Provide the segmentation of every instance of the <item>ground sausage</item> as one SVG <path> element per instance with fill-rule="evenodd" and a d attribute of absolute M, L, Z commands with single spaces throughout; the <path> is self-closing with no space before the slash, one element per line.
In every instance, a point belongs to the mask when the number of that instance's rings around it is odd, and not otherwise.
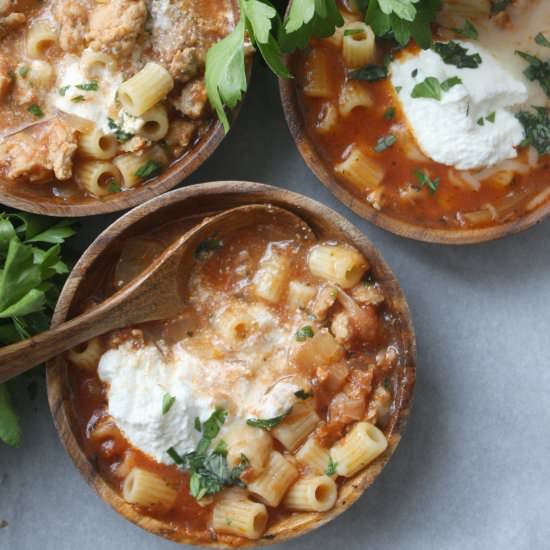
<path fill-rule="evenodd" d="M 86 46 L 86 36 L 88 28 L 88 10 L 83 0 L 56 0 L 54 7 L 54 16 L 60 26 L 59 42 L 60 46 L 64 51 L 71 52 L 79 52 Z"/>

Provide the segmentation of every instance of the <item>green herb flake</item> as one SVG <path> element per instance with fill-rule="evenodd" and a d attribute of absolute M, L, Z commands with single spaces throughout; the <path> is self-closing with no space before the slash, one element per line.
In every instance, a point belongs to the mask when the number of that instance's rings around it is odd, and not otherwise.
<path fill-rule="evenodd" d="M 387 67 L 383 65 L 369 64 L 364 66 L 357 69 L 353 70 L 348 73 L 348 77 L 353 80 L 358 80 L 371 82 L 383 80 L 387 78 L 389 73 Z"/>
<path fill-rule="evenodd" d="M 379 138 L 376 144 L 373 148 L 375 152 L 380 153 L 386 150 L 391 147 L 396 143 L 397 139 L 395 135 L 389 133 L 389 135 Z"/>
<path fill-rule="evenodd" d="M 532 145 L 537 150 L 539 154 L 544 155 L 550 154 L 550 118 L 548 109 L 543 106 L 535 106 L 532 111 L 521 111 L 515 115 L 523 126 L 526 136 L 522 146 Z"/>
<path fill-rule="evenodd" d="M 78 95 L 71 98 L 71 100 L 72 102 L 77 103 L 85 102 L 86 100 L 85 96 L 81 95 Z"/>
<path fill-rule="evenodd" d="M 119 182 L 113 178 L 114 179 L 109 180 L 107 187 L 108 192 L 111 193 L 120 193 L 122 190 L 121 186 Z"/>
<path fill-rule="evenodd" d="M 462 79 L 456 76 L 448 79 L 441 83 L 441 89 L 446 92 L 450 90 L 452 88 L 457 85 L 462 84 Z"/>
<path fill-rule="evenodd" d="M 362 29 L 358 28 L 353 28 L 351 29 L 346 29 L 343 34 L 344 37 L 351 36 L 362 33 L 363 31 Z"/>
<path fill-rule="evenodd" d="M 123 131 L 119 125 L 111 118 L 109 116 L 108 121 L 108 125 L 111 130 L 114 130 L 114 136 L 120 143 L 124 143 L 130 140 L 134 135 L 134 134 Z"/>
<path fill-rule="evenodd" d="M 442 99 L 442 92 L 441 85 L 438 79 L 434 77 L 427 77 L 424 81 L 416 85 L 413 89 L 411 95 L 412 98 L 418 98 L 433 99 L 439 101 Z"/>
<path fill-rule="evenodd" d="M 18 74 L 23 78 L 25 78 L 28 74 L 30 70 L 30 68 L 26 65 L 22 65 L 18 70 Z"/>
<path fill-rule="evenodd" d="M 312 338 L 314 336 L 314 332 L 312 327 L 310 325 L 306 325 L 298 330 L 295 335 L 295 339 L 299 342 L 303 342 L 307 340 L 308 338 Z"/>
<path fill-rule="evenodd" d="M 137 170 L 135 174 L 140 180 L 145 181 L 153 178 L 157 176 L 161 173 L 162 169 L 162 165 L 158 162 L 154 160 L 149 160 Z"/>
<path fill-rule="evenodd" d="M 548 48 L 550 48 L 550 42 L 541 31 L 535 37 L 535 42 L 539 45 Z"/>
<path fill-rule="evenodd" d="M 433 44 L 432 49 L 438 54 L 446 64 L 453 65 L 459 68 L 467 68 L 474 69 L 479 67 L 482 63 L 482 57 L 477 53 L 469 54 L 467 49 L 457 42 L 451 41 L 446 43 L 441 42 Z"/>
<path fill-rule="evenodd" d="M 98 91 L 99 87 L 99 82 L 96 80 L 92 80 L 91 82 L 87 83 L 79 84 L 75 86 L 77 88 L 84 91 Z"/>
<path fill-rule="evenodd" d="M 325 471 L 325 474 L 330 477 L 334 476 L 336 473 L 337 468 L 338 464 L 333 459 L 331 455 L 329 458 L 329 463 Z"/>
<path fill-rule="evenodd" d="M 385 120 L 392 120 L 394 119 L 396 114 L 396 110 L 394 106 L 390 107 L 385 111 L 383 116 Z"/>
<path fill-rule="evenodd" d="M 269 431 L 279 425 L 286 417 L 292 413 L 293 408 L 292 407 L 281 415 L 270 419 L 265 419 L 251 418 L 247 420 L 247 425 Z"/>
<path fill-rule="evenodd" d="M 411 76 L 413 79 L 417 77 L 418 73 L 418 69 L 414 69 L 411 74 Z"/>
<path fill-rule="evenodd" d="M 496 112 L 494 111 L 487 116 L 485 120 L 491 123 L 495 123 L 496 117 Z"/>
<path fill-rule="evenodd" d="M 477 124 L 480 126 L 484 126 L 485 124 L 485 119 L 482 117 L 481 117 L 477 120 Z"/>
<path fill-rule="evenodd" d="M 474 39 L 474 40 L 478 38 L 479 34 L 475 26 L 468 20 L 466 20 L 462 28 L 456 28 L 452 29 L 454 33 L 469 39 Z"/>
<path fill-rule="evenodd" d="M 522 51 L 516 51 L 515 53 L 524 59 L 529 64 L 523 73 L 528 80 L 532 82 L 538 82 L 546 95 L 550 98 L 550 62 L 546 61 L 543 61 L 537 57 Z"/>
<path fill-rule="evenodd" d="M 28 107 L 27 111 L 33 115 L 38 118 L 42 118 L 45 116 L 44 113 L 40 107 L 40 106 L 34 104 L 29 107 Z"/>
<path fill-rule="evenodd" d="M 167 393 L 163 395 L 162 408 L 162 414 L 163 416 L 167 414 L 172 407 L 176 400 L 176 398 L 168 393 Z"/>
<path fill-rule="evenodd" d="M 428 188 L 431 194 L 434 194 L 437 190 L 440 184 L 440 178 L 438 177 L 432 180 L 426 173 L 419 169 L 415 171 L 415 175 L 420 185 Z"/>
<path fill-rule="evenodd" d="M 294 394 L 296 397 L 302 400 L 306 400 L 312 397 L 313 397 L 313 393 L 309 392 L 304 391 L 306 390 L 301 389 L 297 391 Z"/>
<path fill-rule="evenodd" d="M 512 2 L 512 0 L 492 0 L 491 4 L 491 15 L 493 16 L 505 10 L 509 7 Z"/>
<path fill-rule="evenodd" d="M 202 241 L 199 245 L 195 251 L 195 257 L 200 257 L 205 255 L 208 253 L 213 252 L 218 250 L 223 247 L 223 242 L 219 239 L 214 237 L 210 237 Z"/>
<path fill-rule="evenodd" d="M 60 88 L 59 88 L 58 92 L 63 98 L 66 94 L 67 90 L 72 86 L 69 85 L 67 85 Z"/>

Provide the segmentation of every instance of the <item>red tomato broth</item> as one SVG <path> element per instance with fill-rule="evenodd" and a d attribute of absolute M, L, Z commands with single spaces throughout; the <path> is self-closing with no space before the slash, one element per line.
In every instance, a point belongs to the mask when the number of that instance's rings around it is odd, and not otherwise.
<path fill-rule="evenodd" d="M 334 129 L 327 133 L 315 131 L 327 102 L 337 106 L 340 90 L 346 81 L 347 70 L 339 47 L 327 40 L 312 40 L 308 51 L 294 53 L 291 59 L 291 66 L 296 78 L 298 102 L 304 121 L 305 129 L 318 154 L 320 160 L 339 183 L 363 204 L 368 204 L 367 196 L 373 189 L 360 190 L 334 171 L 334 166 L 346 159 L 352 145 L 357 145 L 361 151 L 381 165 L 385 171 L 383 182 L 382 212 L 401 221 L 434 229 L 494 226 L 518 218 L 528 212 L 528 203 L 548 188 L 550 177 L 550 159 L 540 156 L 538 165 L 527 174 L 516 173 L 512 182 L 506 187 L 488 179 L 482 182 L 479 190 L 455 186 L 451 181 L 452 176 L 459 178 L 461 171 L 438 163 L 426 157 L 423 161 L 413 160 L 406 155 L 403 146 L 403 137 L 420 151 L 389 78 L 374 82 L 355 80 L 373 99 L 373 108 L 357 107 L 346 117 L 340 116 Z M 308 80 L 308 57 L 312 51 L 325 51 L 328 59 L 333 95 L 327 99 L 306 96 L 303 89 Z M 493 208 L 501 208 L 501 215 L 496 219 L 473 223 L 463 218 L 465 214 Z M 440 183 L 435 193 L 420 185 L 415 175 L 416 170 L 421 170 L 433 179 L 440 178 Z M 377 64 L 383 64 L 385 55 L 391 52 L 394 43 L 377 40 Z M 378 154 L 374 149 L 379 139 L 392 134 L 397 137 L 397 142 Z M 414 201 L 404 200 L 399 194 L 409 184 L 416 190 Z M 412 43 L 394 57 L 417 52 L 418 46 Z M 516 160 L 527 164 L 528 150 L 522 148 Z M 395 109 L 395 115 L 390 121 L 385 116 L 389 109 Z M 440 38 L 435 31 L 434 39 Z"/>
<path fill-rule="evenodd" d="M 161 464 L 135 447 L 117 429 L 115 437 L 104 439 L 91 437 L 94 427 L 105 418 L 109 418 L 106 387 L 95 372 L 83 369 L 69 363 L 67 372 L 70 388 L 70 410 L 77 428 L 76 435 L 87 457 L 103 478 L 118 494 L 122 493 L 123 480 L 116 472 L 127 453 L 132 452 L 132 464 L 157 474 L 178 491 L 175 507 L 168 512 L 154 508 L 138 508 L 144 514 L 169 524 L 176 534 L 191 535 L 205 542 L 215 540 L 234 546 L 242 545 L 247 539 L 236 536 L 213 532 L 209 524 L 213 504 L 199 505 L 188 492 L 189 475 L 175 466 Z M 306 261 L 309 248 L 313 242 L 308 238 L 298 238 L 286 228 L 269 225 L 232 232 L 220 237 L 223 245 L 219 250 L 208 253 L 206 258 L 195 260 L 197 270 L 205 275 L 201 280 L 221 293 L 232 295 L 236 292 L 235 260 L 240 250 L 246 250 L 250 255 L 252 265 L 256 266 L 267 246 L 276 240 L 276 246 L 285 249 L 293 258 L 290 278 L 318 284 L 318 280 L 308 270 Z M 348 350 L 345 358 L 362 369 L 371 364 L 372 378 L 371 388 L 381 385 L 391 387 L 392 409 L 396 406 L 399 367 L 404 359 L 398 343 L 400 324 L 389 304 L 385 302 L 376 308 L 379 327 L 376 342 L 371 344 L 355 341 Z M 137 347 L 150 342 L 166 329 L 170 321 L 150 323 L 114 332 L 101 337 L 105 350 L 116 346 L 123 341 L 133 341 Z M 142 243 L 152 243 L 149 251 L 145 248 L 141 257 L 130 256 L 129 262 L 146 262 L 158 254 L 158 242 L 168 244 L 191 226 L 188 220 L 169 224 L 147 235 L 135 237 Z M 331 438 L 335 440 L 344 435 L 346 426 L 330 422 L 327 411 L 331 396 L 318 394 L 314 383 L 316 408 Z M 111 294 L 120 284 L 116 279 L 114 266 L 92 294 L 92 300 L 99 300 Z M 269 509 L 269 525 L 294 513 L 281 506 Z M 397 351 L 396 361 L 376 360 L 376 351 L 391 346 Z M 286 291 L 277 304 L 270 304 L 270 308 L 283 318 L 290 315 L 286 305 Z M 199 311 L 199 327 L 208 324 L 209 311 Z M 289 452 L 275 439 L 273 448 L 288 456 Z M 301 473 L 309 472 L 307 466 L 297 464 Z M 372 395 L 365 395 L 367 410 Z M 124 243 L 120 249 L 123 256 L 125 247 Z M 339 486 L 345 478 L 338 478 Z"/>

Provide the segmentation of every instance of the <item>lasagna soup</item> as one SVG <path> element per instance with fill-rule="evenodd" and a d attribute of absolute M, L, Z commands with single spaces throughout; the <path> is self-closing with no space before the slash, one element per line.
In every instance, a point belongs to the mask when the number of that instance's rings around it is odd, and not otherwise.
<path fill-rule="evenodd" d="M 177 318 L 118 330 L 67 353 L 72 407 L 80 442 L 95 468 L 120 495 L 143 514 L 168 522 L 174 532 L 170 537 L 187 536 L 200 543 L 213 541 L 236 546 L 267 535 L 273 523 L 298 512 L 327 512 L 336 505 L 341 483 L 356 474 L 385 453 L 401 386 L 406 353 L 402 351 L 401 324 L 381 284 L 373 277 L 368 259 L 350 244 L 317 241 L 308 227 L 265 221 L 259 225 L 215 235 L 198 246 L 187 287 L 188 301 Z M 110 291 L 120 286 L 163 249 L 158 235 L 126 241 L 115 270 L 104 286 Z"/>
<path fill-rule="evenodd" d="M 550 149 L 550 3 L 544 0 L 477 1 L 465 0 L 443 0 L 433 31 L 432 47 L 423 51 L 412 41 L 404 48 L 391 38 L 376 38 L 357 6 L 366 4 L 349 0 L 339 3 L 346 24 L 331 37 L 312 41 L 310 49 L 293 56 L 292 63 L 297 79 L 298 99 L 308 135 L 338 182 L 362 203 L 402 222 L 434 229 L 466 229 L 492 226 L 511 221 L 541 206 L 550 199 L 550 174 L 548 160 Z"/>
<path fill-rule="evenodd" d="M 204 83 L 204 66 L 207 49 L 233 28 L 233 5 L 231 0 L 0 0 L 0 182 L 4 189 L 31 196 L 54 196 L 66 201 L 73 197 L 107 198 L 111 194 L 129 190 L 159 175 L 170 162 L 190 150 L 213 123 Z"/>

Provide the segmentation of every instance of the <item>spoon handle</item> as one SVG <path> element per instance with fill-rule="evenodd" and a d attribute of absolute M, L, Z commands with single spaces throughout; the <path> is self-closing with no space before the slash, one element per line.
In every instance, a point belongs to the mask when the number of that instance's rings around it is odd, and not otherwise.
<path fill-rule="evenodd" d="M 0 383 L 5 382 L 41 363 L 46 361 L 100 334 L 116 328 L 116 318 L 112 313 L 111 303 L 107 302 L 102 304 L 95 309 L 74 318 L 53 329 L 46 331 L 20 342 L 0 348 Z"/>

